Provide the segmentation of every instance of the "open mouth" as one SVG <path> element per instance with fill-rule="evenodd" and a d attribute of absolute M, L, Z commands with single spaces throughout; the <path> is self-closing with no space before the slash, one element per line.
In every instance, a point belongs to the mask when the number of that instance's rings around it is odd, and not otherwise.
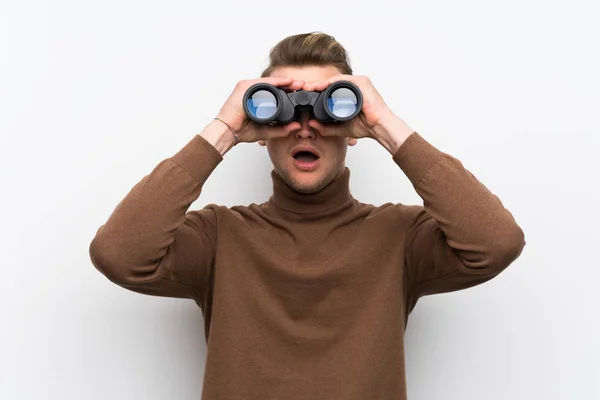
<path fill-rule="evenodd" d="M 308 163 L 314 162 L 320 158 L 316 155 L 310 152 L 306 151 L 301 151 L 297 153 L 292 157 L 301 162 Z"/>

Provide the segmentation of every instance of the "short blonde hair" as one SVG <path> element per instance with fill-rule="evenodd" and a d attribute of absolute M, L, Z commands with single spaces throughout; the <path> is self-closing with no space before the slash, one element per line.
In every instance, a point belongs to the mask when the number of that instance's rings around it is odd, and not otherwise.
<path fill-rule="evenodd" d="M 279 42 L 271 49 L 269 59 L 269 66 L 262 72 L 261 77 L 268 77 L 277 67 L 284 67 L 324 66 L 331 65 L 337 67 L 341 74 L 345 74 L 352 75 L 353 72 L 350 63 L 349 55 L 343 46 L 332 36 L 322 32 L 314 32 L 298 34 L 286 37 Z"/>

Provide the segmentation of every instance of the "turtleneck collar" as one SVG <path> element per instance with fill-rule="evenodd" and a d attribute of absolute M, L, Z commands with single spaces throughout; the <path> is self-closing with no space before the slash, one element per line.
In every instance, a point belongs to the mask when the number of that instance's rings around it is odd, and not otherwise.
<path fill-rule="evenodd" d="M 308 194 L 299 193 L 293 189 L 276 173 L 274 169 L 270 172 L 273 183 L 273 194 L 268 201 L 281 209 L 299 214 L 304 214 L 320 212 L 340 207 L 349 202 L 354 200 L 350 192 L 349 184 L 350 172 L 349 168 L 345 167 L 344 171 L 319 192 Z"/>

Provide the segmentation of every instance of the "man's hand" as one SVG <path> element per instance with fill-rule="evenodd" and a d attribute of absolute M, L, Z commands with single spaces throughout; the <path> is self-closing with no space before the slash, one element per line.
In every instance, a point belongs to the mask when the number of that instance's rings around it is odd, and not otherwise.
<path fill-rule="evenodd" d="M 250 143 L 275 138 L 280 138 L 287 137 L 289 133 L 300 128 L 300 122 L 293 121 L 285 125 L 277 125 L 273 126 L 265 124 L 258 124 L 248 118 L 243 109 L 242 102 L 244 95 L 249 87 L 256 83 L 267 83 L 287 91 L 292 91 L 300 89 L 305 82 L 302 80 L 295 80 L 291 77 L 283 78 L 265 77 L 263 78 L 251 79 L 239 81 L 235 86 L 231 94 L 222 107 L 217 117 L 222 120 L 227 124 L 238 134 L 239 142 L 246 142 Z"/>
<path fill-rule="evenodd" d="M 302 89 L 308 91 L 322 91 L 335 82 L 341 80 L 347 80 L 357 85 L 363 94 L 363 103 L 361 112 L 354 118 L 348 121 L 338 122 L 330 124 L 322 124 L 313 119 L 308 124 L 324 134 L 322 136 L 343 136 L 355 138 L 370 138 L 376 140 L 393 154 L 400 144 L 414 131 L 392 112 L 367 76 L 341 74 L 318 82 L 304 84 Z"/>
<path fill-rule="evenodd" d="M 373 130 L 381 119 L 392 113 L 377 90 L 373 86 L 369 78 L 365 76 L 360 76 L 341 74 L 318 82 L 310 83 L 305 83 L 302 89 L 308 91 L 322 91 L 335 82 L 341 80 L 345 80 L 350 81 L 357 85 L 361 91 L 363 96 L 363 103 L 361 112 L 354 118 L 348 121 L 332 123 L 333 124 L 320 124 L 317 120 L 310 122 L 318 124 L 320 132 L 325 132 L 324 136 L 344 136 L 356 138 L 369 138 L 376 139 Z"/>

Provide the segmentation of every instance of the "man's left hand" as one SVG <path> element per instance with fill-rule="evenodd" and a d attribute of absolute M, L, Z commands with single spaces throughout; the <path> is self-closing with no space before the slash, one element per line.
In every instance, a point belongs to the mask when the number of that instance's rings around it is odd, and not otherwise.
<path fill-rule="evenodd" d="M 362 93 L 363 99 L 362 111 L 355 117 L 348 121 L 338 122 L 330 124 L 322 124 L 313 119 L 308 124 L 323 133 L 323 136 L 342 136 L 356 138 L 370 138 L 378 140 L 373 129 L 385 118 L 389 117 L 394 114 L 387 105 L 368 77 L 352 75 L 341 74 L 318 82 L 309 83 L 305 83 L 302 89 L 308 91 L 322 91 L 335 82 L 341 80 L 347 80 L 357 85 Z"/>

